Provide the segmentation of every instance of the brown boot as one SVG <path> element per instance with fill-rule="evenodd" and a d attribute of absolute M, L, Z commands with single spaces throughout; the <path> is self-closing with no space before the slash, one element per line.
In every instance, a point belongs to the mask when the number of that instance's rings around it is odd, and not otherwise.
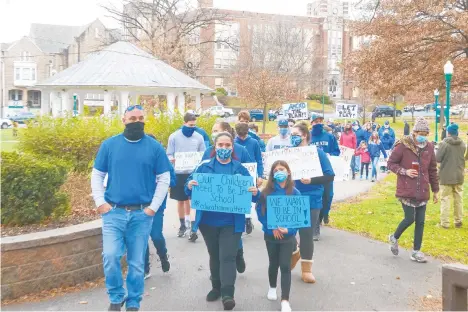
<path fill-rule="evenodd" d="M 312 266 L 313 260 L 307 260 L 301 259 L 301 263 L 302 275 L 301 274 L 302 280 L 306 283 L 314 283 L 317 281 L 312 273 Z"/>
<path fill-rule="evenodd" d="M 291 260 L 291 270 L 293 270 L 296 266 L 298 262 L 300 259 L 301 255 L 300 254 L 300 250 L 298 246 L 297 250 L 292 253 Z"/>

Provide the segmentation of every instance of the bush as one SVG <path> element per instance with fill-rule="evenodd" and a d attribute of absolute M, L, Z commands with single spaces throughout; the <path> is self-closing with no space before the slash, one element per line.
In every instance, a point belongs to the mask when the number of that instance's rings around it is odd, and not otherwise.
<path fill-rule="evenodd" d="M 21 154 L 14 152 L 1 152 L 1 190 L 2 206 L 1 223 L 4 225 L 22 225 L 34 223 L 38 223 L 48 217 L 56 218 L 69 213 L 70 209 L 69 200 L 67 195 L 59 190 L 67 177 L 68 168 L 64 163 L 58 160 L 53 160 L 45 158 L 37 158 L 32 155 L 25 154 Z"/>
<path fill-rule="evenodd" d="M 37 155 L 38 158 L 45 157 L 52 157 L 60 159 L 70 164 L 73 170 L 79 172 L 88 172 L 91 167 L 97 152 L 102 142 L 106 139 L 123 131 L 124 127 L 121 121 L 117 118 L 110 119 L 101 117 L 93 117 L 85 118 L 81 117 L 69 118 L 51 118 L 47 117 L 39 119 L 37 123 L 24 130 L 23 134 L 20 138 L 19 148 L 21 151 Z M 171 116 L 166 114 L 162 114 L 156 117 L 149 115 L 146 121 L 145 132 L 153 134 L 166 147 L 169 135 L 182 126 L 183 122 L 183 117 L 179 115 Z M 197 124 L 210 134 L 216 118 L 200 117 Z"/>
<path fill-rule="evenodd" d="M 307 96 L 307 100 L 314 100 L 320 102 L 318 103 L 322 103 L 322 95 L 320 94 L 310 94 Z M 323 95 L 324 103 L 327 104 L 331 104 L 333 103 L 328 95 Z"/>

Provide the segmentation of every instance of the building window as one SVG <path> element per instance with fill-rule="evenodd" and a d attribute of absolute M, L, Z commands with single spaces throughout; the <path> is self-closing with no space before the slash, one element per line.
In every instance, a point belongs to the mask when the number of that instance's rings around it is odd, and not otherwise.
<path fill-rule="evenodd" d="M 9 100 L 16 101 L 22 101 L 22 98 L 23 92 L 24 91 L 15 89 L 13 90 L 9 90 Z"/>
<path fill-rule="evenodd" d="M 22 68 L 22 80 L 31 80 L 31 69 L 29 68 Z"/>
<path fill-rule="evenodd" d="M 28 91 L 28 106 L 37 107 L 41 105 L 41 91 Z"/>
<path fill-rule="evenodd" d="M 223 78 L 215 78 L 215 87 L 222 87 L 223 85 Z"/>
<path fill-rule="evenodd" d="M 220 58 L 216 58 L 215 61 L 215 68 L 219 68 L 217 69 L 221 68 L 221 60 Z"/>
<path fill-rule="evenodd" d="M 31 80 L 35 81 L 36 79 L 36 70 L 35 68 L 31 68 Z"/>
<path fill-rule="evenodd" d="M 27 62 L 32 60 L 31 53 L 26 51 L 22 51 L 21 54 L 21 61 Z"/>

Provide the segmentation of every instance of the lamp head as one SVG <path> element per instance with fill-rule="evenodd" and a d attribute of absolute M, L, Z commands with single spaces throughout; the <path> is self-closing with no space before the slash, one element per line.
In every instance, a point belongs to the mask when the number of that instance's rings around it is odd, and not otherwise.
<path fill-rule="evenodd" d="M 444 74 L 448 75 L 452 75 L 453 73 L 454 67 L 452 63 L 450 62 L 452 61 L 447 61 L 447 62 L 444 66 Z"/>
<path fill-rule="evenodd" d="M 436 89 L 434 91 L 434 96 L 439 96 L 439 91 L 440 90 Z"/>

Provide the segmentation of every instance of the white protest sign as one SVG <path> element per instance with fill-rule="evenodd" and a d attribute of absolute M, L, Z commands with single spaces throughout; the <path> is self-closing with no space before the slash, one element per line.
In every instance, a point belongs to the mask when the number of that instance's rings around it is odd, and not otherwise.
<path fill-rule="evenodd" d="M 308 104 L 304 102 L 300 103 L 295 103 L 283 104 L 282 107 L 285 115 L 287 119 L 302 120 L 307 120 L 308 118 Z"/>
<path fill-rule="evenodd" d="M 175 170 L 178 171 L 193 171 L 200 162 L 201 162 L 204 152 L 176 152 L 174 156 L 175 160 Z"/>
<path fill-rule="evenodd" d="M 265 170 L 265 176 L 269 175 L 273 163 L 278 160 L 283 160 L 287 162 L 292 173 L 292 180 L 298 180 L 302 178 L 311 178 L 324 175 L 323 174 L 316 146 L 304 146 L 306 147 L 287 148 L 266 152 L 262 154 L 263 162 Z"/>
<path fill-rule="evenodd" d="M 354 149 L 343 146 L 339 146 L 340 148 L 340 156 L 330 156 L 329 158 L 335 174 L 335 181 L 348 181 L 350 177 L 350 167 L 352 158 L 354 154 Z"/>
<path fill-rule="evenodd" d="M 337 103 L 336 106 L 336 112 L 335 114 L 337 118 L 347 118 L 356 119 L 358 116 L 358 105 L 356 104 L 349 104 Z"/>
<path fill-rule="evenodd" d="M 387 150 L 389 151 L 386 151 L 387 157 L 387 159 L 385 159 L 383 154 L 384 153 L 380 152 L 380 155 L 378 163 L 378 167 L 387 167 L 387 161 L 390 156 L 391 152 L 391 150 Z"/>
<path fill-rule="evenodd" d="M 243 166 L 248 170 L 250 174 L 253 178 L 255 183 L 257 182 L 255 182 L 257 179 L 257 163 L 255 162 L 251 163 L 242 163 Z"/>

